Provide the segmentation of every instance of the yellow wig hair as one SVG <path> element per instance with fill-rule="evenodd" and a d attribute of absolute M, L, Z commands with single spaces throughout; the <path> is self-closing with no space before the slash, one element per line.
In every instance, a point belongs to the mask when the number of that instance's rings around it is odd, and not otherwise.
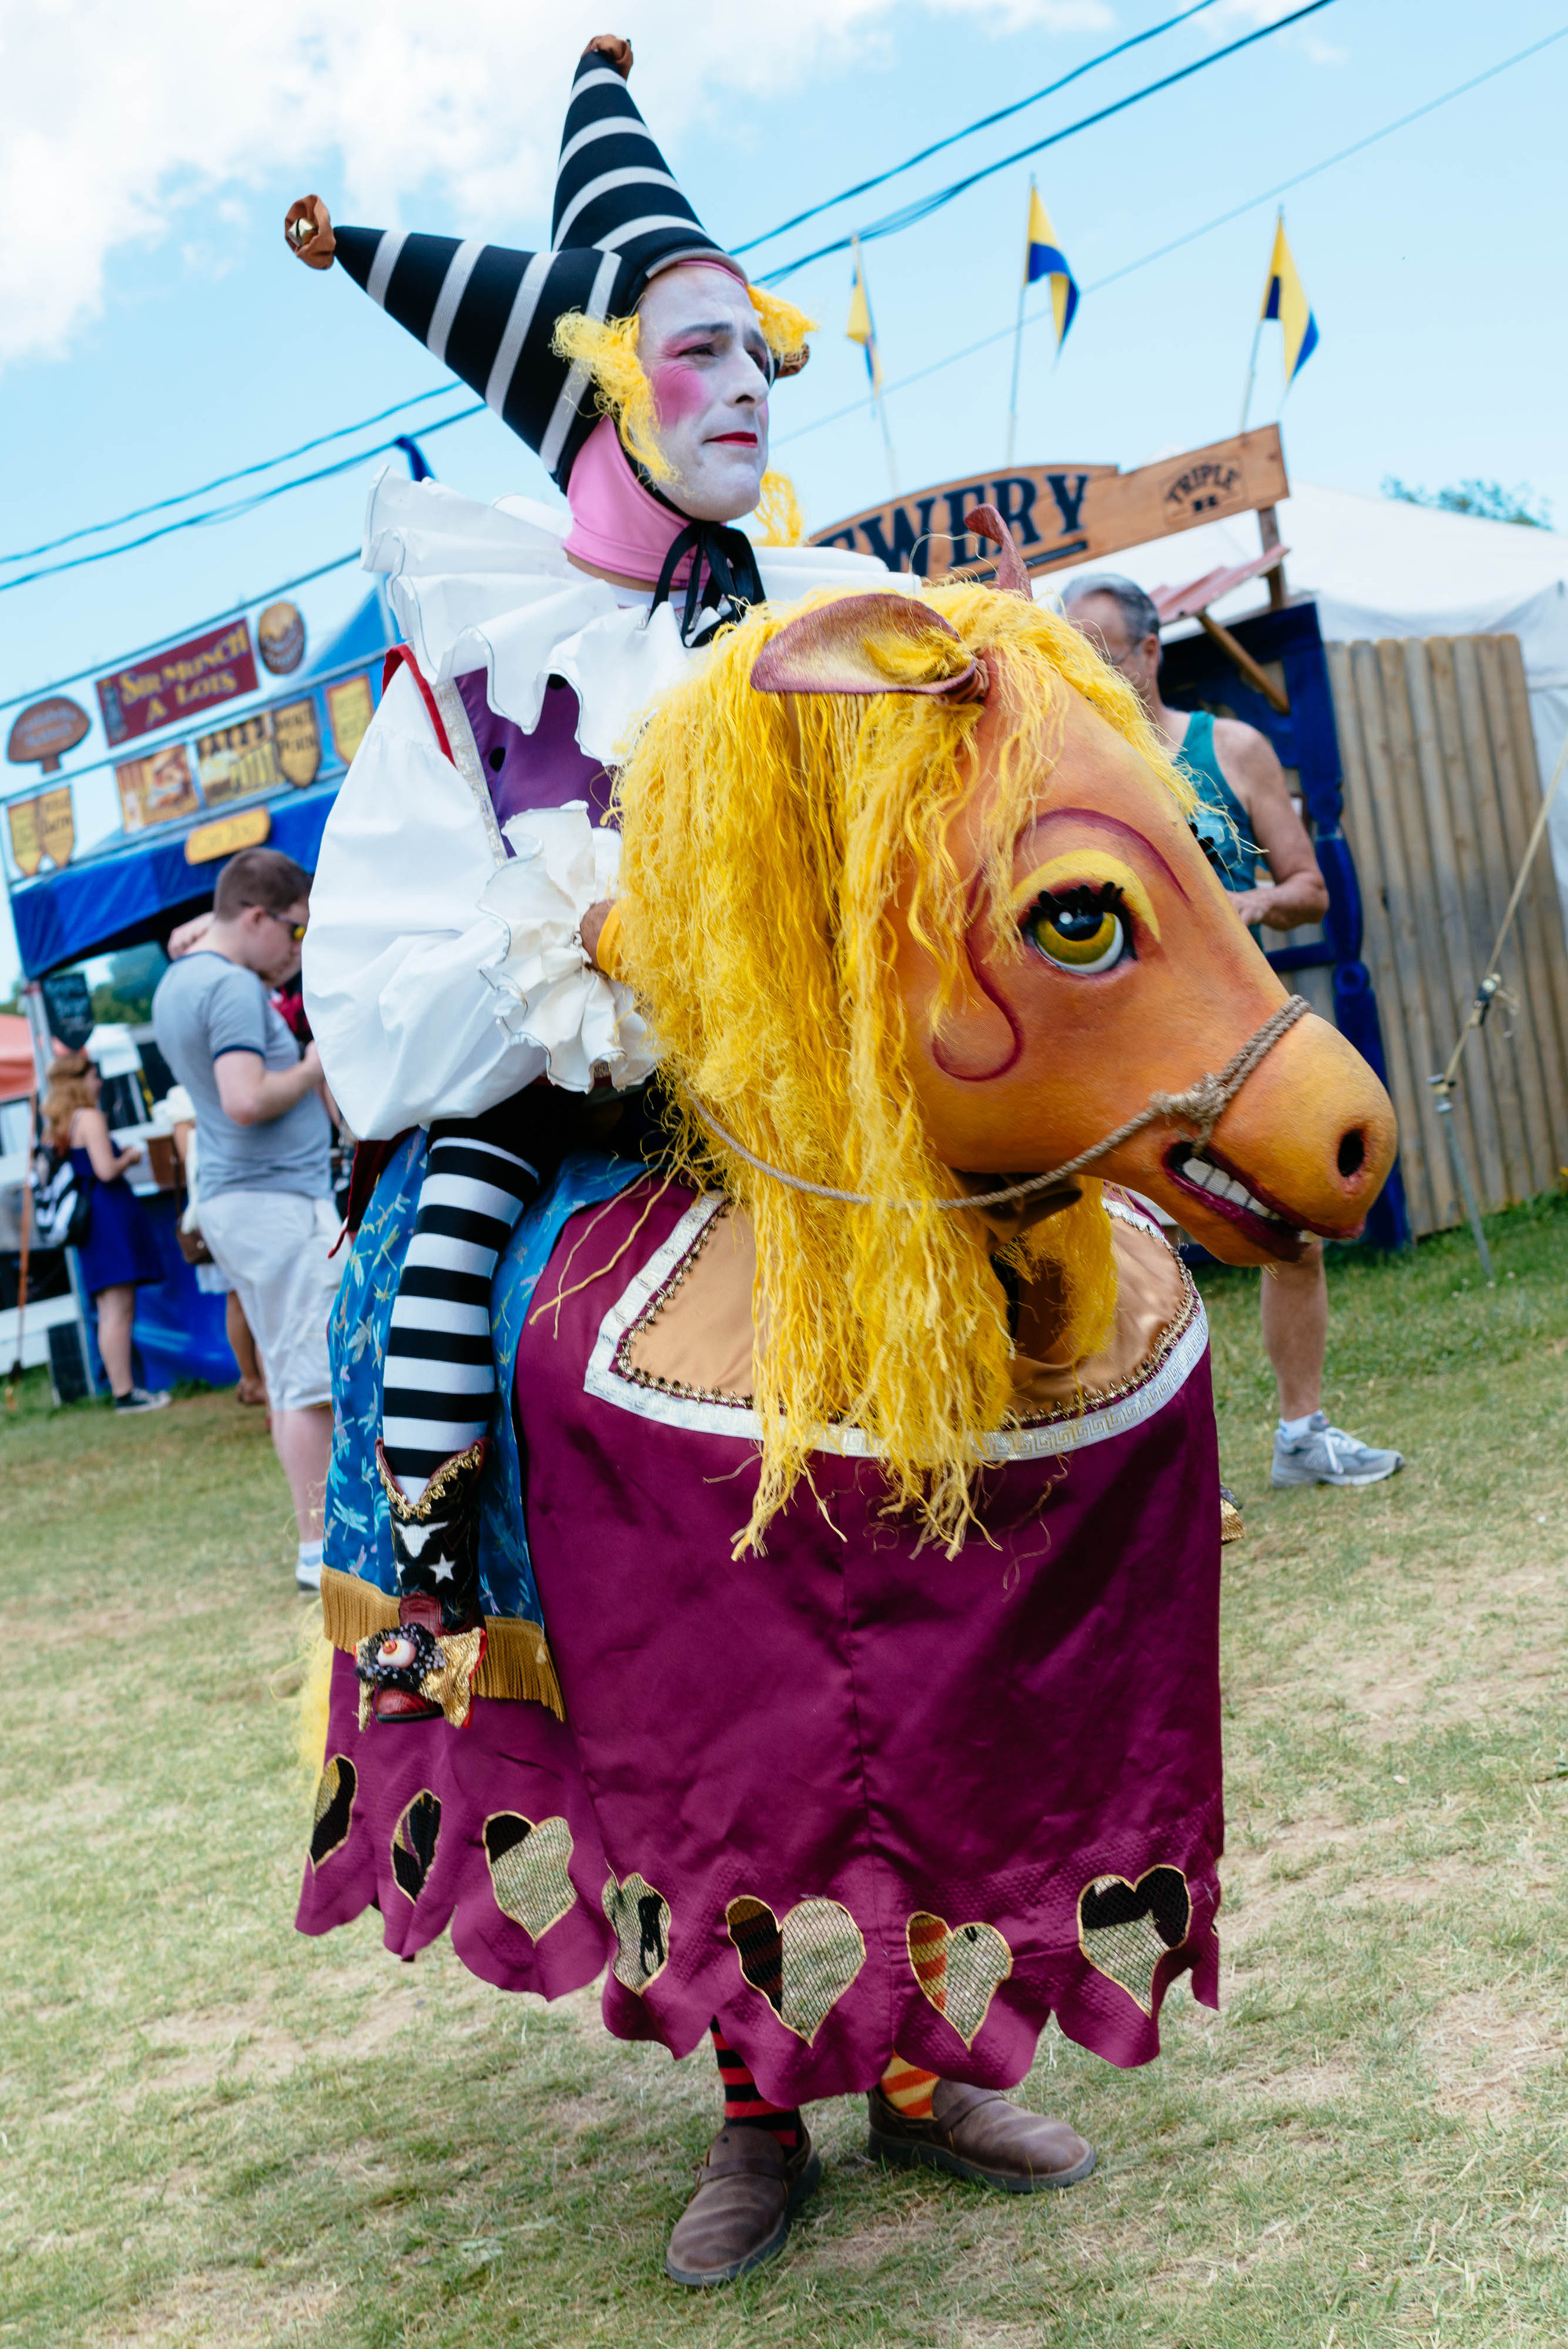
<path fill-rule="evenodd" d="M 624 445 L 655 481 L 673 480 L 676 471 L 658 446 L 656 411 L 651 385 L 638 357 L 640 321 L 636 316 L 598 322 L 581 311 L 570 311 L 559 317 L 551 341 L 555 356 L 583 366 L 594 384 L 598 409 L 614 419 Z"/>
<path fill-rule="evenodd" d="M 958 985 L 965 912 L 949 829 L 975 786 L 974 739 L 982 709 L 913 695 L 780 697 L 752 690 L 749 673 L 765 643 L 798 611 L 834 599 L 823 591 L 791 607 L 762 606 L 717 639 L 706 666 L 662 700 L 633 747 L 618 786 L 623 825 L 621 968 L 637 988 L 663 1047 L 682 1165 L 702 1181 L 717 1177 L 754 1222 L 758 1258 L 755 1396 L 764 1432 L 759 1489 L 737 1547 L 756 1547 L 836 1423 L 857 1425 L 880 1449 L 892 1507 L 913 1507 L 953 1554 L 974 1519 L 974 1476 L 1013 1413 L 1006 1304 L 981 1219 L 935 1206 L 954 1186 L 932 1154 L 905 1071 L 906 1027 L 894 972 L 894 901 Z M 926 602 L 959 633 L 952 659 L 999 648 L 1008 678 L 1006 737 L 998 747 L 987 867 L 995 902 L 1007 902 L 1013 850 L 1060 746 L 1064 681 L 1084 694 L 1180 800 L 1191 800 L 1130 689 L 1058 614 L 967 583 L 929 590 Z M 1035 1227 L 1015 1252 L 1062 1302 L 1061 1350 L 1076 1361 L 1105 1341 L 1115 1306 L 1114 1262 L 1099 1185 L 1089 1183 L 1078 1205 Z M 815 1199 L 754 1170 L 708 1136 L 693 1107 L 706 1108 L 759 1159 L 821 1185 L 868 1194 L 876 1204 L 854 1206 Z"/>
<path fill-rule="evenodd" d="M 755 520 L 758 527 L 758 543 L 764 546 L 792 547 L 799 545 L 805 534 L 804 519 L 792 481 L 788 475 L 769 469 L 763 473 Z"/>
<path fill-rule="evenodd" d="M 656 482 L 674 479 L 675 470 L 658 446 L 656 410 L 651 385 L 639 357 L 640 320 L 637 316 L 598 321 L 578 310 L 562 315 L 552 333 L 552 347 L 555 356 L 583 367 L 594 385 L 599 411 L 614 417 L 624 445 Z M 804 353 L 807 336 L 816 324 L 793 305 L 750 285 L 747 289 L 767 344 L 777 360 Z M 799 540 L 775 536 L 765 543 L 793 545 Z M 769 478 L 789 488 L 785 476 L 765 477 L 764 493 Z"/>
<path fill-rule="evenodd" d="M 757 316 L 766 342 L 777 361 L 798 357 L 803 365 L 810 336 L 819 323 L 779 296 L 750 284 L 746 290 Z"/>

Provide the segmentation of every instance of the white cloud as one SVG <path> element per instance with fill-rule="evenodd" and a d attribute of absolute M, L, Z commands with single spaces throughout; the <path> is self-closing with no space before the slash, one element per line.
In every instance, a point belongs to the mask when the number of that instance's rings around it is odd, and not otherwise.
<path fill-rule="evenodd" d="M 395 222 L 406 191 L 436 182 L 463 217 L 480 222 L 545 214 L 571 70 L 586 37 L 604 22 L 630 35 L 638 52 L 634 88 L 656 137 L 672 143 L 729 93 L 769 97 L 843 65 L 898 23 L 894 0 L 791 0 L 765 13 L 725 0 L 624 0 L 591 13 L 543 0 L 268 0 L 259 7 L 196 0 L 0 0 L 0 364 L 25 355 L 57 356 L 103 305 L 107 271 L 115 252 L 235 219 L 236 196 L 294 172 L 302 188 L 328 181 L 348 216 Z M 1104 0 L 925 0 L 925 5 L 1002 30 L 1099 28 L 1113 22 Z"/>

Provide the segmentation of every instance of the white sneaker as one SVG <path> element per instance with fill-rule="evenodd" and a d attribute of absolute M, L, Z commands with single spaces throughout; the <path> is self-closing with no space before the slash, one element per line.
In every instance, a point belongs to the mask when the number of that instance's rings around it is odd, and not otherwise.
<path fill-rule="evenodd" d="M 302 1592 L 320 1593 L 321 1586 L 322 1564 L 319 1559 L 309 1560 L 296 1559 L 295 1586 Z"/>
<path fill-rule="evenodd" d="M 1314 1414 L 1307 1431 L 1293 1440 L 1276 1429 L 1271 1478 L 1274 1487 L 1326 1484 L 1337 1486 L 1364 1486 L 1387 1479 L 1404 1465 L 1402 1456 L 1396 1450 L 1373 1448 L 1330 1424 L 1321 1411 Z"/>
<path fill-rule="evenodd" d="M 128 1414 L 160 1410 L 169 1405 L 172 1399 L 170 1391 L 151 1392 L 134 1386 L 127 1394 L 114 1399 L 115 1412 Z"/>

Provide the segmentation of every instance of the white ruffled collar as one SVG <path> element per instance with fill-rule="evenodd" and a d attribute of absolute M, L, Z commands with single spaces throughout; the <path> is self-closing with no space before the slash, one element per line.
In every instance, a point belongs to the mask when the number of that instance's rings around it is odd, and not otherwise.
<path fill-rule="evenodd" d="M 675 615 L 667 602 L 649 615 L 646 597 L 623 603 L 621 590 L 573 566 L 562 549 L 568 517 L 520 495 L 487 506 L 429 479 L 417 483 L 389 468 L 372 484 L 366 513 L 362 564 L 387 578 L 394 612 L 423 674 L 434 683 L 484 668 L 490 707 L 530 733 L 537 725 L 549 677 L 563 677 L 579 698 L 578 745 L 590 758 L 612 762 L 629 737 L 638 715 L 698 657 L 681 644 Z M 788 602 L 815 587 L 839 584 L 919 592 L 919 580 L 890 573 L 874 559 L 831 548 L 758 549 L 758 566 L 769 598 Z"/>

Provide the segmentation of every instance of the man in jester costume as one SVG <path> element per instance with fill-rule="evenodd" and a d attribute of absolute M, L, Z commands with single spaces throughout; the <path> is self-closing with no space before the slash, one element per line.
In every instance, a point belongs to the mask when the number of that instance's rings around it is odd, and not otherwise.
<path fill-rule="evenodd" d="M 665 2261 L 680 2285 L 723 2284 L 777 2254 L 821 2169 L 801 2106 L 865 2093 L 872 2153 L 1012 2193 L 1072 2185 L 1095 2166 L 1084 2138 L 1012 2099 L 1047 2019 L 1119 2064 L 1153 2057 L 1162 1994 L 1181 1972 L 1214 1999 L 1221 1815 L 1217 1643 L 1220 1492 L 1202 1302 L 1150 1217 L 1099 1177 L 1153 1193 L 1219 1254 L 1257 1263 L 1358 1228 L 1394 1150 L 1387 1101 L 1354 1052 L 1284 989 L 1235 924 L 1187 822 L 1191 797 L 1125 685 L 1002 555 L 999 587 L 923 585 L 823 550 L 754 549 L 731 525 L 758 496 L 773 377 L 802 357 L 806 322 L 754 293 L 696 222 L 630 101 L 626 44 L 602 39 L 583 56 L 568 110 L 550 254 L 333 228 L 316 197 L 293 207 L 289 233 L 307 263 L 332 259 L 492 402 L 564 486 L 569 525 L 516 498 L 485 510 L 432 485 L 377 485 L 366 542 L 409 638 L 329 823 L 313 896 L 304 990 L 327 1076 L 356 1131 L 383 1145 L 334 1323 L 336 1424 L 322 1592 L 334 1673 L 301 1929 L 322 1933 L 377 1906 L 388 1947 L 410 1958 L 441 1934 L 483 1980 L 558 1997 L 603 1974 L 607 2027 L 686 2055 L 712 2033 L 725 2112 Z M 613 1118 L 656 1061 L 666 1111 L 653 1164 Z"/>

